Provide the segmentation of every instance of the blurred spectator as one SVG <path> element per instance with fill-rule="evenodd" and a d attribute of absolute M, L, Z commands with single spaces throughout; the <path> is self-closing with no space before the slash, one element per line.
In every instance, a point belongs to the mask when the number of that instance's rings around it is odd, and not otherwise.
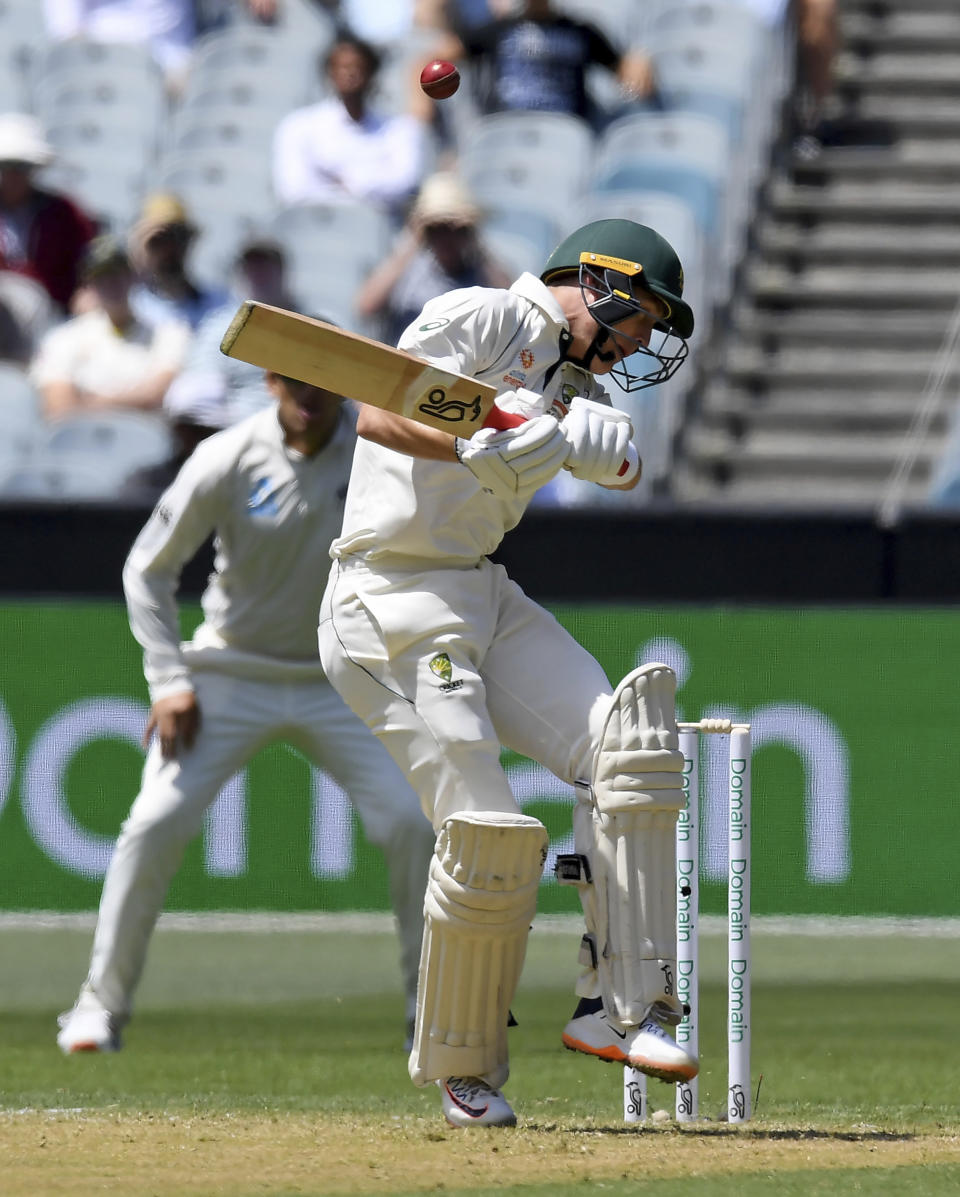
<path fill-rule="evenodd" d="M 490 256 L 478 233 L 480 211 L 457 176 L 449 172 L 437 172 L 425 181 L 412 208 L 407 222 L 391 254 L 366 280 L 355 300 L 356 313 L 365 319 L 380 319 L 380 335 L 392 344 L 396 343 L 404 329 L 418 315 L 428 300 L 455 288 L 475 286 L 509 287 L 512 277 Z"/>
<path fill-rule="evenodd" d="M 427 134 L 423 122 L 407 114 L 379 115 L 367 106 L 380 64 L 380 55 L 370 44 L 350 34 L 340 34 L 324 57 L 323 69 L 333 94 L 319 103 L 295 110 L 282 119 L 273 138 L 273 186 L 277 200 L 284 205 L 364 199 L 395 209 L 413 193 L 423 173 Z"/>
<path fill-rule="evenodd" d="M 32 357 L 42 337 L 54 323 L 59 323 L 59 316 L 55 305 L 42 284 L 26 275 L 7 270 L 0 270 L 0 361 L 26 365 Z"/>
<path fill-rule="evenodd" d="M 47 30 L 51 38 L 58 41 L 76 38 L 105 43 L 146 44 L 163 72 L 169 88 L 177 92 L 185 81 L 196 33 L 194 0 L 43 0 Z"/>
<path fill-rule="evenodd" d="M 221 306 L 209 312 L 198 327 L 191 343 L 183 369 L 173 381 L 164 399 L 164 409 L 173 412 L 204 412 L 207 428 L 229 426 L 274 401 L 262 369 L 220 353 L 220 343 L 242 299 L 252 299 L 278 307 L 297 310 L 297 305 L 287 289 L 284 251 L 271 237 L 251 234 L 240 247 L 234 269 L 234 294 Z M 171 478 L 177 470 L 171 465 Z"/>
<path fill-rule="evenodd" d="M 656 89 L 652 63 L 647 55 L 637 49 L 622 53 L 593 25 L 553 12 L 550 0 L 524 0 L 520 14 L 498 18 L 478 27 L 455 21 L 456 12 L 451 13 L 454 33 L 439 40 L 436 56 L 454 61 L 466 57 L 475 73 L 476 100 L 482 112 L 517 110 L 542 110 L 566 113 L 590 120 L 596 120 L 586 89 L 587 68 L 597 64 L 616 74 L 627 101 L 655 101 Z"/>
<path fill-rule="evenodd" d="M 436 30 L 446 28 L 443 0 L 341 0 L 337 12 L 339 21 L 354 34 L 379 46 L 399 46 L 418 30 Z"/>
<path fill-rule="evenodd" d="M 191 332 L 185 324 L 169 320 L 150 327 L 135 316 L 129 302 L 133 277 L 126 253 L 120 241 L 106 235 L 91 242 L 81 268 L 81 278 L 90 288 L 96 307 L 52 329 L 43 339 L 30 368 L 31 380 L 41 393 L 45 418 L 54 418 L 77 413 L 119 408 L 158 409 L 168 386 L 183 364 Z"/>
<path fill-rule="evenodd" d="M 19 321 L 7 303 L 0 297 L 0 363 L 26 366 L 30 357 L 30 343 Z"/>
<path fill-rule="evenodd" d="M 179 319 L 195 329 L 207 313 L 226 302 L 228 295 L 226 289 L 204 287 L 191 277 L 187 265 L 190 248 L 198 232 L 189 219 L 185 206 L 177 196 L 159 191 L 147 197 L 138 220 L 130 231 L 129 248 L 131 262 L 139 280 L 130 298 L 137 315 L 147 323 L 155 324 L 164 319 Z"/>
<path fill-rule="evenodd" d="M 752 10 L 773 28 L 788 22 L 792 26 L 796 57 L 793 119 L 795 124 L 796 148 L 803 156 L 814 156 L 825 142 L 834 140 L 834 114 L 830 113 L 829 102 L 833 92 L 835 60 L 839 49 L 840 35 L 836 0 L 735 0 L 740 6 Z"/>
<path fill-rule="evenodd" d="M 77 263 L 95 232 L 94 224 L 71 199 L 45 190 L 35 183 L 35 170 L 52 162 L 55 153 L 46 140 L 39 122 L 31 116 L 20 113 L 0 114 L 0 269 L 26 274 L 42 283 L 53 300 L 65 311 L 77 283 Z"/>
<path fill-rule="evenodd" d="M 170 388 L 163 399 L 163 410 L 168 419 L 172 438 L 171 454 L 167 460 L 138 468 L 126 478 L 119 489 L 119 497 L 129 502 L 151 506 L 174 480 L 185 462 L 200 442 L 229 424 L 226 407 L 216 402 L 207 403 L 201 396 L 192 397 L 186 394 L 177 397 Z"/>

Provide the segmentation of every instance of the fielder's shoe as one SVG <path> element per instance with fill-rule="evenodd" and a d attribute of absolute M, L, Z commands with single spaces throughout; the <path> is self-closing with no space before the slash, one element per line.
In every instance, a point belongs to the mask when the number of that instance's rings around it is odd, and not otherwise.
<path fill-rule="evenodd" d="M 478 1077 L 452 1077 L 437 1082 L 441 1089 L 443 1113 L 447 1121 L 454 1127 L 483 1126 L 512 1127 L 516 1125 L 516 1114 L 498 1089 L 492 1088 Z"/>
<path fill-rule="evenodd" d="M 609 1021 L 600 999 L 581 999 L 573 1017 L 562 1032 L 562 1041 L 568 1049 L 597 1057 L 604 1061 L 626 1064 L 650 1076 L 674 1083 L 692 1079 L 700 1069 L 697 1060 L 682 1049 L 658 1022 L 649 1017 L 637 1027 L 623 1031 Z"/>
<path fill-rule="evenodd" d="M 87 1001 L 58 1016 L 60 1030 L 57 1036 L 57 1044 L 66 1055 L 76 1052 L 110 1052 L 119 1051 L 122 1045 L 119 1029 L 113 1016 L 101 1006 L 93 1004 Z"/>

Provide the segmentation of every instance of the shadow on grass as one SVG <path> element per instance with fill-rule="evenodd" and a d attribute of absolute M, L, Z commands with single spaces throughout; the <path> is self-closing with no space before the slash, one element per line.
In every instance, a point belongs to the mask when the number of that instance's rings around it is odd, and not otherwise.
<path fill-rule="evenodd" d="M 821 1140 L 843 1142 L 913 1142 L 919 1138 L 916 1134 L 880 1130 L 848 1131 L 834 1131 L 809 1128 L 783 1128 L 771 1129 L 747 1128 L 740 1126 L 709 1125 L 657 1126 L 646 1124 L 603 1126 L 560 1126 L 556 1124 L 525 1123 L 524 1129 L 545 1133 L 556 1132 L 589 1134 L 611 1136 L 628 1136 L 638 1134 L 679 1135 L 703 1138 L 734 1138 L 758 1141 L 817 1141 Z"/>

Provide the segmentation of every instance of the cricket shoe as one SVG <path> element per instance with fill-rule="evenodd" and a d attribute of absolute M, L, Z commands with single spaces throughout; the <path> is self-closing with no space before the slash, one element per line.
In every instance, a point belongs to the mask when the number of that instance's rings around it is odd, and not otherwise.
<path fill-rule="evenodd" d="M 57 1036 L 57 1044 L 65 1054 L 80 1052 L 118 1052 L 122 1046 L 119 1028 L 113 1015 L 98 1004 L 93 1004 L 88 999 L 58 1017 L 58 1023 L 61 1028 Z"/>
<path fill-rule="evenodd" d="M 498 1089 L 493 1088 L 478 1077 L 452 1077 L 437 1082 L 441 1090 L 443 1113 L 448 1123 L 454 1127 L 483 1126 L 512 1127 L 516 1125 L 516 1114 Z"/>
<path fill-rule="evenodd" d="M 679 1083 L 693 1078 L 699 1071 L 698 1061 L 681 1048 L 659 1022 L 649 1016 L 638 1026 L 622 1030 L 610 1021 L 599 999 L 581 999 L 573 1017 L 563 1030 L 562 1039 L 565 1047 L 610 1062 L 627 1064 L 647 1075 L 672 1083 Z"/>

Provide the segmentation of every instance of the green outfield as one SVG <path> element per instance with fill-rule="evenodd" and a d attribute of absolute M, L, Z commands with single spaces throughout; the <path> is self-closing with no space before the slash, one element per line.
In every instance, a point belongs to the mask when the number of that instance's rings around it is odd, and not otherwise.
<path fill-rule="evenodd" d="M 618 1069 L 563 1052 L 557 1034 L 570 1010 L 577 936 L 575 925 L 544 922 L 531 938 L 527 970 L 514 1007 L 520 1024 L 512 1033 L 513 1074 L 507 1090 L 521 1117 L 517 1131 L 454 1132 L 441 1121 L 435 1092 L 416 1090 L 406 1078 L 399 979 L 393 935 L 367 922 L 360 929 L 158 930 L 126 1048 L 119 1055 L 62 1057 L 54 1045 L 55 1014 L 69 1003 L 86 966 L 90 930 L 0 926 L 0 1007 L 4 1037 L 0 1126 L 1 1191 L 5 1196 L 110 1193 L 129 1195 L 412 1193 L 556 1195 L 583 1191 L 584 1183 L 614 1193 L 686 1194 L 695 1176 L 697 1193 L 768 1192 L 774 1182 L 781 1193 L 955 1193 L 960 1187 L 960 1086 L 952 1032 L 960 1002 L 960 956 L 949 939 L 898 935 L 813 936 L 755 933 L 754 1087 L 760 1086 L 757 1117 L 743 1129 L 708 1120 L 695 1127 L 623 1127 Z M 724 1099 L 723 940 L 704 937 L 702 1111 L 718 1114 Z M 672 1089 L 653 1083 L 650 1104 L 672 1110 Z"/>

